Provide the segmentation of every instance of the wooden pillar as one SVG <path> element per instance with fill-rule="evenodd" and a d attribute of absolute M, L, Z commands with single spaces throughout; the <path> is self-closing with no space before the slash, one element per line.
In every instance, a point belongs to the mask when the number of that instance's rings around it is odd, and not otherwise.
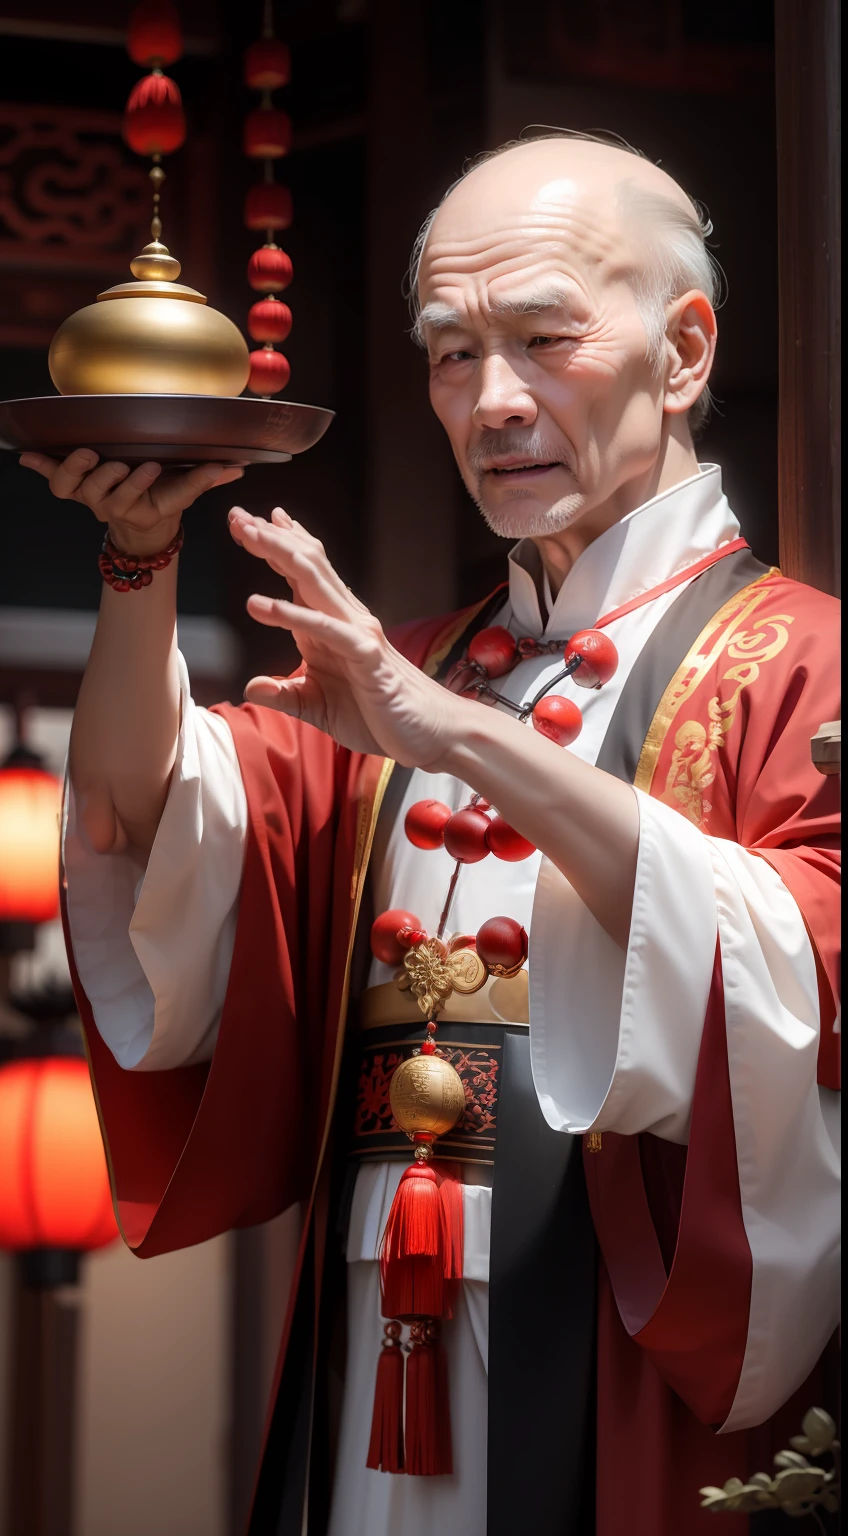
<path fill-rule="evenodd" d="M 76 1287 L 28 1286 L 17 1273 L 13 1303 L 9 1481 L 8 1498 L 9 1536 L 71 1536 L 74 1505 L 75 1430 L 76 1414 L 75 1385 L 78 1338 L 79 1293 Z"/>
<path fill-rule="evenodd" d="M 368 309 L 367 422 L 370 455 L 367 496 L 368 556 L 364 581 L 368 599 L 384 622 L 450 609 L 455 587 L 454 516 L 457 496 L 455 467 L 445 437 L 429 406 L 426 362 L 409 337 L 411 323 L 401 286 L 415 236 L 429 209 L 444 189 L 435 184 L 432 109 L 429 86 L 428 7 L 423 0 L 374 0 L 369 12 L 371 44 L 368 137 L 366 288 Z"/>
<path fill-rule="evenodd" d="M 775 29 L 778 184 L 778 246 L 780 325 L 779 350 L 779 502 L 781 567 L 786 575 L 834 593 L 839 591 L 840 501 L 840 214 L 840 0 L 775 0 Z"/>

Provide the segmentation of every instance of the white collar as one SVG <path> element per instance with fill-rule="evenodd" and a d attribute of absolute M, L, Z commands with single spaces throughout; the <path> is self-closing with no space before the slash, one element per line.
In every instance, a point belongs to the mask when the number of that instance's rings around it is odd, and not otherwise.
<path fill-rule="evenodd" d="M 509 595 L 514 633 L 537 637 L 564 638 L 595 623 L 604 614 L 662 582 L 739 535 L 739 525 L 722 490 L 720 466 L 707 464 L 700 466 L 697 474 L 652 498 L 600 535 L 576 560 L 554 601 L 536 544 L 528 537 L 515 546 L 509 554 Z M 537 579 L 549 617 L 545 624 L 540 604 Z"/>

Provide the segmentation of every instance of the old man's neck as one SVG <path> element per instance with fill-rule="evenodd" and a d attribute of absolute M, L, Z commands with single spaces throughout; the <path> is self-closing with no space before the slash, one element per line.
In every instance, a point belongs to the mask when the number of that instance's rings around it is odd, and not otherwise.
<path fill-rule="evenodd" d="M 548 578 L 551 594 L 555 598 L 576 561 L 586 548 L 611 527 L 655 496 L 690 478 L 698 472 L 698 458 L 685 422 L 676 417 L 674 428 L 665 435 L 661 452 L 648 472 L 625 482 L 606 502 L 588 512 L 570 527 L 559 533 L 533 537 Z"/>

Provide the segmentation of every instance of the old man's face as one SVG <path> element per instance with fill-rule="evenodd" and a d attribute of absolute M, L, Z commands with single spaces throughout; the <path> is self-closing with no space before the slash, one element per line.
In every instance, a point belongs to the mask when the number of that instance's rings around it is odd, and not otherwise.
<path fill-rule="evenodd" d="M 449 437 L 464 482 L 494 531 L 510 538 L 558 533 L 598 509 L 621 503 L 620 515 L 639 503 L 631 488 L 649 477 L 660 448 L 665 384 L 647 356 L 646 333 L 635 295 L 641 254 L 620 215 L 621 152 L 567 142 L 527 145 L 477 169 L 450 195 L 437 216 L 426 243 L 420 271 L 421 332 L 430 358 L 430 400 Z M 656 174 L 655 168 L 636 161 L 635 174 Z"/>

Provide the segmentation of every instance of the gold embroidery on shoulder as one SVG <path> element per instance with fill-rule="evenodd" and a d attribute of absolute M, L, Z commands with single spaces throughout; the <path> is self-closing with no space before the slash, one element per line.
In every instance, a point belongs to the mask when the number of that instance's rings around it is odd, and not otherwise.
<path fill-rule="evenodd" d="M 698 827 L 704 828 L 712 806 L 705 794 L 717 775 L 716 755 L 734 724 L 742 692 L 756 680 L 762 666 L 779 654 L 786 645 L 793 616 L 784 614 L 759 616 L 749 630 L 741 626 L 750 614 L 748 608 L 723 642 L 727 658 L 737 664 L 729 667 L 721 676 L 718 693 L 707 704 L 707 723 L 694 719 L 686 720 L 677 730 L 672 758 L 661 800 L 682 812 Z M 723 684 L 735 685 L 727 697 L 722 696 Z"/>

